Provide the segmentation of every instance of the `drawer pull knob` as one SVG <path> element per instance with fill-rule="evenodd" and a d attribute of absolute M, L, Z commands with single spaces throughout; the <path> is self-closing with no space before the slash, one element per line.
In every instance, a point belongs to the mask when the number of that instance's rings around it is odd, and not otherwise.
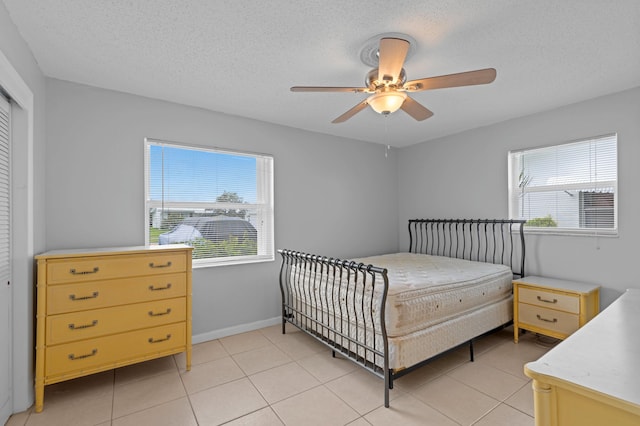
<path fill-rule="evenodd" d="M 97 349 L 93 349 L 91 353 L 87 354 L 79 355 L 77 356 L 73 354 L 69 354 L 68 357 L 71 360 L 77 360 L 86 358 L 91 357 L 96 355 L 98 351 Z"/>
<path fill-rule="evenodd" d="M 171 338 L 171 334 L 167 334 L 165 338 L 158 339 L 150 338 L 149 337 L 148 342 L 153 344 L 154 343 L 158 343 L 166 341 L 170 339 Z"/>
<path fill-rule="evenodd" d="M 171 263 L 173 262 L 169 261 L 165 264 L 157 265 L 153 262 L 149 263 L 149 267 L 154 268 L 162 268 L 169 267 L 173 264 Z"/>
<path fill-rule="evenodd" d="M 538 301 L 544 302 L 546 303 L 550 303 L 554 304 L 557 303 L 558 300 L 554 298 L 555 299 L 551 300 L 545 299 L 538 295 L 537 297 Z"/>
<path fill-rule="evenodd" d="M 149 288 L 149 290 L 154 291 L 167 290 L 171 288 L 173 284 L 169 283 L 165 286 L 163 287 L 155 287 L 154 285 L 150 285 Z"/>
<path fill-rule="evenodd" d="M 537 316 L 538 320 L 551 323 L 557 323 L 557 318 L 553 318 L 553 320 L 550 320 L 542 317 L 538 314 Z"/>
<path fill-rule="evenodd" d="M 167 308 L 166 311 L 157 313 L 152 312 L 154 311 L 150 311 L 149 310 L 148 315 L 153 317 L 154 316 L 160 316 L 167 315 L 171 313 L 171 308 Z"/>
<path fill-rule="evenodd" d="M 91 270 L 87 271 L 78 271 L 74 268 L 70 269 L 70 273 L 73 275 L 83 275 L 94 274 L 98 272 L 99 271 L 99 267 L 95 267 Z"/>
<path fill-rule="evenodd" d="M 90 328 L 95 326 L 98 324 L 98 320 L 94 320 L 89 324 L 77 325 L 73 324 L 73 323 L 68 325 L 69 329 L 74 330 Z"/>
<path fill-rule="evenodd" d="M 91 296 L 86 296 L 78 297 L 74 294 L 69 295 L 69 298 L 73 301 L 85 300 L 90 299 L 94 299 L 98 297 L 99 293 L 100 292 L 93 292 Z"/>

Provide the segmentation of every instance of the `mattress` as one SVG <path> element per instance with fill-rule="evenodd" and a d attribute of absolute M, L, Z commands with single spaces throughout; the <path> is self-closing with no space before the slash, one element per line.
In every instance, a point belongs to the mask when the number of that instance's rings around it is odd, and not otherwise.
<path fill-rule="evenodd" d="M 454 317 L 475 309 L 510 298 L 512 293 L 512 270 L 506 266 L 431 255 L 408 253 L 396 253 L 357 259 L 355 261 L 387 269 L 389 284 L 386 308 L 386 320 L 387 336 L 392 337 L 403 336 L 448 320 Z"/>

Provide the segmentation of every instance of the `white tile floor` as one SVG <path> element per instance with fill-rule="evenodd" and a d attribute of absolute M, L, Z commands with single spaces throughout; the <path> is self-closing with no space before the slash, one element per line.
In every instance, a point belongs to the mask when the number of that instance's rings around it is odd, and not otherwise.
<path fill-rule="evenodd" d="M 391 408 L 383 407 L 383 383 L 380 379 L 346 360 L 332 357 L 329 349 L 293 328 L 282 336 L 280 325 L 194 345 L 192 371 L 186 372 L 184 353 L 45 387 L 45 411 L 36 414 L 31 410 L 13 415 L 6 425 L 91 426 L 160 425 L 352 425 L 475 425 L 506 426 L 533 425 L 533 399 L 530 380 L 523 374 L 523 364 L 541 357 L 551 347 L 530 333 L 522 337 L 519 344 L 513 344 L 512 328 L 508 328 L 480 339 L 475 344 L 476 362 L 469 362 L 467 347 L 450 352 L 396 381 L 391 394 Z"/>

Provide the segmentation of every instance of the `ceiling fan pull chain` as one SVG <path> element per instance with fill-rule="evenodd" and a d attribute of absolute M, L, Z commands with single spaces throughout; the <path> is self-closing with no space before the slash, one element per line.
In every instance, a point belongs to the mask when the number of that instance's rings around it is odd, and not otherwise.
<path fill-rule="evenodd" d="M 388 114 L 386 114 L 385 116 L 384 114 L 385 132 L 385 139 L 387 142 L 387 143 L 385 147 L 385 158 L 388 158 L 388 153 L 390 149 L 389 139 L 388 124 Z"/>

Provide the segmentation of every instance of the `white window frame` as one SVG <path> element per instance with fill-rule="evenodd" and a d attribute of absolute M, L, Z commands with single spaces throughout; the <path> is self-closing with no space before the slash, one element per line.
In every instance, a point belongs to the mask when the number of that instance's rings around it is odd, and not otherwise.
<path fill-rule="evenodd" d="M 617 133 L 608 134 L 550 145 L 518 150 L 508 151 L 508 183 L 509 219 L 519 219 L 521 190 L 518 184 L 521 167 L 515 158 L 515 154 L 549 148 L 559 147 L 563 145 L 588 142 L 613 137 L 616 141 L 616 180 L 598 181 L 597 188 L 611 188 L 614 194 L 614 206 L 613 210 L 614 218 L 613 228 L 597 228 L 543 227 L 524 226 L 524 232 L 534 234 L 563 235 L 592 236 L 610 236 L 614 237 L 618 235 L 618 204 L 619 200 L 618 185 L 619 175 L 618 170 Z M 572 191 L 589 190 L 594 187 L 594 183 L 566 183 L 562 184 L 539 185 L 532 187 L 527 187 L 526 193 L 561 191 Z"/>
<path fill-rule="evenodd" d="M 193 259 L 193 268 L 243 264 L 274 261 L 275 257 L 274 228 L 274 189 L 273 156 L 266 154 L 262 154 L 189 144 L 145 138 L 144 168 L 145 180 L 145 218 L 144 222 L 145 236 L 145 244 L 149 245 L 149 213 L 151 208 L 174 209 L 240 209 L 255 210 L 258 216 L 256 220 L 257 240 L 257 255 L 251 255 Z M 150 193 L 150 145 L 205 151 L 238 156 L 256 158 L 256 203 L 250 203 L 190 202 L 181 201 L 177 202 L 151 200 Z"/>

